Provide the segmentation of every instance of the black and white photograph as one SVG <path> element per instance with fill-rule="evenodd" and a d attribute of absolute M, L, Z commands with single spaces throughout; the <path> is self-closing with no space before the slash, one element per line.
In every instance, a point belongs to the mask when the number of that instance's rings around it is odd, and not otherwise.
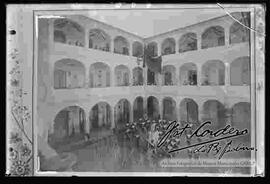
<path fill-rule="evenodd" d="M 264 176 L 265 168 L 264 142 L 265 120 L 264 74 L 265 6 L 258 4 L 136 4 L 125 4 L 73 4 L 7 5 L 7 118 L 6 175 L 11 176 L 199 176 Z"/>

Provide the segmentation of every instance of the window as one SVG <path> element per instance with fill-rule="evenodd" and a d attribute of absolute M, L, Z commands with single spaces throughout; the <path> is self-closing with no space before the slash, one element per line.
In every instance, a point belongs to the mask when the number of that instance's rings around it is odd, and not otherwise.
<path fill-rule="evenodd" d="M 89 31 L 89 48 L 91 48 L 104 51 L 110 51 L 110 44 L 111 40 L 110 36 L 103 31 L 104 30 L 97 29 L 93 29 Z"/>
<path fill-rule="evenodd" d="M 161 46 L 162 48 L 162 55 L 174 54 L 175 52 L 175 40 L 172 38 L 168 38 L 164 40 Z"/>
<path fill-rule="evenodd" d="M 65 34 L 61 31 L 59 30 L 55 30 L 54 33 L 54 40 L 55 42 L 66 43 L 66 38 Z"/>
<path fill-rule="evenodd" d="M 188 84 L 191 85 L 197 85 L 197 74 L 196 70 L 189 70 L 188 73 Z"/>
<path fill-rule="evenodd" d="M 220 26 L 215 26 L 207 29 L 205 31 L 202 35 L 202 49 L 204 49 L 214 47 L 225 45 L 225 41 L 224 28 L 223 28 Z"/>
<path fill-rule="evenodd" d="M 179 43 L 179 51 L 180 53 L 188 51 L 197 50 L 197 41 L 196 34 L 194 33 L 188 33 L 184 35 L 180 38 Z"/>
<path fill-rule="evenodd" d="M 56 19 L 54 22 L 54 41 L 57 42 L 66 43 L 72 45 L 80 46 L 80 47 L 84 46 L 85 38 L 85 33 L 83 27 L 81 26 L 77 23 L 71 20 L 64 18 L 62 19 Z"/>
<path fill-rule="evenodd" d="M 54 80 L 55 78 L 54 84 L 54 88 L 59 89 L 68 87 L 67 86 L 66 80 L 67 76 L 67 73 L 65 71 L 59 70 L 55 70 L 54 75 Z"/>

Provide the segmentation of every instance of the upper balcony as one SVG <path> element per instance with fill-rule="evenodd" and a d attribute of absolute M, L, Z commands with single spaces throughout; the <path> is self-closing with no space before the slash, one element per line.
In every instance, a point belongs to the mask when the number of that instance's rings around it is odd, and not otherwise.
<path fill-rule="evenodd" d="M 105 27 L 95 23 L 92 25 L 93 22 L 84 22 L 84 20 L 80 20 L 86 25 L 82 25 L 80 21 L 74 17 L 65 18 L 53 20 L 50 24 L 49 42 L 51 46 L 51 54 L 55 56 L 58 55 L 75 59 L 85 59 L 87 63 L 91 62 L 102 61 L 106 61 L 111 64 L 115 63 L 124 62 L 129 65 L 130 60 L 133 64 L 137 63 L 131 61 L 137 61 L 137 57 L 142 57 L 143 53 L 143 47 L 142 38 L 133 35 L 114 28 Z"/>
<path fill-rule="evenodd" d="M 168 64 L 170 63 L 175 64 L 179 63 L 179 61 L 187 62 L 202 63 L 208 60 L 215 59 L 229 62 L 235 60 L 233 59 L 238 57 L 245 56 L 249 56 L 250 54 L 249 43 L 247 42 L 242 42 L 242 43 L 226 45 L 223 46 L 211 47 L 212 48 L 193 50 L 181 53 L 178 52 L 173 54 L 165 55 L 162 56 L 162 60 L 163 64 Z"/>
<path fill-rule="evenodd" d="M 121 63 L 128 65 L 136 65 L 137 57 L 136 57 L 129 55 L 116 54 L 116 53 L 104 51 L 101 50 L 88 48 L 60 43 L 54 42 L 51 51 L 51 62 L 55 62 L 56 61 L 60 58 L 70 58 L 75 59 L 81 61 L 86 65 L 88 65 L 97 61 L 107 62 L 107 64 L 114 65 Z"/>

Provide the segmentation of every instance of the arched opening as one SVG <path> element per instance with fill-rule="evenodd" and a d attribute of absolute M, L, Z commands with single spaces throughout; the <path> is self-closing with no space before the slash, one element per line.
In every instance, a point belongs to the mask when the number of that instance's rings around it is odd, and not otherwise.
<path fill-rule="evenodd" d="M 98 132 L 103 130 L 110 129 L 112 124 L 111 119 L 111 109 L 109 104 L 105 102 L 100 102 L 96 104 L 92 107 L 92 108 L 90 112 L 90 121 L 91 129 L 90 127 L 91 132 Z"/>
<path fill-rule="evenodd" d="M 251 72 L 250 65 L 250 59 L 247 55 L 246 57 L 241 57 L 234 60 L 230 65 L 230 77 L 231 85 L 239 86 L 246 85 L 250 85 L 250 70 Z"/>
<path fill-rule="evenodd" d="M 70 45 L 74 45 L 83 47 L 85 44 L 84 38 L 85 33 L 84 28 L 77 23 L 73 21 L 66 18 L 62 18 L 64 19 L 56 19 L 54 22 L 54 40 L 55 42 L 66 43 Z"/>
<path fill-rule="evenodd" d="M 133 69 L 133 86 L 138 86 L 143 85 L 143 69 L 141 67 L 137 67 Z"/>
<path fill-rule="evenodd" d="M 156 42 L 152 42 L 147 45 L 147 49 L 148 51 L 150 56 L 155 57 L 153 56 L 158 56 L 158 47 Z"/>
<path fill-rule="evenodd" d="M 194 33 L 187 33 L 183 35 L 179 40 L 179 53 L 187 52 L 188 51 L 197 50 L 197 35 Z"/>
<path fill-rule="evenodd" d="M 117 129 L 123 129 L 125 127 L 126 123 L 129 123 L 130 121 L 130 111 L 131 107 L 129 101 L 126 99 L 121 99 L 116 105 L 114 109 L 115 115 L 115 124 Z"/>
<path fill-rule="evenodd" d="M 80 62 L 76 60 L 72 59 L 63 59 L 56 62 L 55 61 L 54 68 L 54 88 L 57 89 L 67 89 L 80 88 L 84 87 L 85 73 L 85 69 L 84 65 Z"/>
<path fill-rule="evenodd" d="M 114 40 L 114 53 L 122 54 L 125 55 L 129 55 L 129 43 L 126 38 L 125 38 L 121 36 L 117 36 Z"/>
<path fill-rule="evenodd" d="M 208 85 L 212 86 L 219 85 L 224 85 L 225 83 L 225 66 L 223 62 L 218 60 L 210 60 L 212 61 L 207 61 L 207 62 L 203 64 L 202 69 L 202 77 L 201 79 L 202 85 Z"/>
<path fill-rule="evenodd" d="M 134 42 L 133 42 L 132 46 L 133 50 L 132 51 L 132 55 L 135 57 L 142 57 L 143 55 L 143 47 L 142 43 L 141 43 L 137 41 L 136 41 Z"/>
<path fill-rule="evenodd" d="M 89 83 L 90 81 L 90 87 L 93 88 L 107 87 L 110 86 L 110 69 L 108 65 L 104 63 L 98 62 L 93 64 L 90 66 L 89 79 L 90 77 Z"/>
<path fill-rule="evenodd" d="M 105 51 L 109 52 L 110 50 L 110 44 L 111 40 L 110 36 L 103 31 L 104 30 L 97 29 L 93 29 L 89 31 L 89 48 Z"/>
<path fill-rule="evenodd" d="M 141 118 L 143 118 L 144 114 L 143 99 L 142 97 L 137 97 L 134 102 L 133 109 L 133 120 L 136 121 L 137 121 Z"/>
<path fill-rule="evenodd" d="M 170 97 L 165 97 L 163 100 L 163 119 L 167 120 L 168 121 L 177 121 L 176 108 L 176 102 Z"/>
<path fill-rule="evenodd" d="M 242 23 L 243 25 L 239 24 L 241 23 L 236 22 L 231 25 L 230 30 L 230 44 L 232 44 L 244 42 L 249 42 L 250 36 L 250 31 L 247 27 L 251 27 L 250 26 L 250 13 L 248 12 L 238 12 L 240 13 L 235 13 L 234 16 L 235 17 L 239 20 L 238 21 Z M 242 25 L 248 26 L 246 27 L 245 27 Z"/>
<path fill-rule="evenodd" d="M 161 48 L 162 46 L 161 50 L 162 48 L 162 55 L 167 55 L 176 53 L 175 52 L 175 43 L 176 45 L 174 38 L 166 38 L 162 43 Z"/>
<path fill-rule="evenodd" d="M 196 102 L 192 99 L 188 98 L 186 98 L 182 100 L 180 104 L 180 119 L 182 122 L 189 123 L 198 123 L 198 106 Z"/>
<path fill-rule="evenodd" d="M 159 109 L 159 103 L 157 98 L 153 96 L 149 96 L 151 97 L 148 97 L 147 102 L 147 115 L 149 119 L 154 119 L 156 120 L 160 118 Z"/>
<path fill-rule="evenodd" d="M 208 121 L 212 122 L 211 123 L 211 125 L 209 126 L 212 130 L 216 130 L 225 127 L 226 123 L 226 110 L 223 104 L 216 100 L 207 100 L 203 105 L 203 113 L 202 120 L 203 122 Z M 207 127 L 206 125 L 205 127 Z"/>
<path fill-rule="evenodd" d="M 116 86 L 129 86 L 129 77 L 130 73 L 128 67 L 124 65 L 119 65 L 115 67 L 115 80 Z"/>
<path fill-rule="evenodd" d="M 233 127 L 238 129 L 241 131 L 245 129 L 249 130 L 248 131 L 248 134 L 245 135 L 240 137 L 242 142 L 243 141 L 246 144 L 250 145 L 251 131 L 251 108 L 250 103 L 246 102 L 239 102 L 232 107 L 232 119 L 231 119 Z"/>
<path fill-rule="evenodd" d="M 83 109 L 77 106 L 70 106 L 63 109 L 56 115 L 54 120 L 53 129 L 51 133 L 49 133 L 48 138 L 48 144 L 54 148 L 56 148 L 61 145 L 70 143 L 78 141 L 84 138 L 86 117 L 85 118 L 85 113 Z"/>
<path fill-rule="evenodd" d="M 149 69 L 147 69 L 147 85 L 157 85 L 158 83 L 158 78 L 157 73 L 154 72 Z"/>
<path fill-rule="evenodd" d="M 55 30 L 54 33 L 54 41 L 57 42 L 62 43 L 66 43 L 66 36 L 64 32 L 60 30 Z"/>
<path fill-rule="evenodd" d="M 180 68 L 180 84 L 183 85 L 197 85 L 197 66 L 193 63 L 187 63 L 183 64 Z"/>
<path fill-rule="evenodd" d="M 176 85 L 176 81 L 175 76 L 176 70 L 174 66 L 172 65 L 165 65 L 167 66 L 163 66 L 162 75 L 163 80 L 162 84 L 166 86 L 175 85 Z"/>
<path fill-rule="evenodd" d="M 220 26 L 212 26 L 214 27 L 207 28 L 202 35 L 202 44 L 201 48 L 204 49 L 214 47 L 221 46 L 225 45 L 225 41 L 224 28 Z"/>

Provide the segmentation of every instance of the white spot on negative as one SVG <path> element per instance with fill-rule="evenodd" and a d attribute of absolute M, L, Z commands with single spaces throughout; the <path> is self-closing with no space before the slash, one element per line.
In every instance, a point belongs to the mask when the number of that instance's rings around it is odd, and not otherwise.
<path fill-rule="evenodd" d="M 131 5 L 131 8 L 135 8 L 136 6 L 135 2 L 134 4 L 133 2 Z"/>
<path fill-rule="evenodd" d="M 122 3 L 121 5 L 121 3 L 117 3 L 116 5 L 115 3 L 115 8 L 121 8 Z"/>

